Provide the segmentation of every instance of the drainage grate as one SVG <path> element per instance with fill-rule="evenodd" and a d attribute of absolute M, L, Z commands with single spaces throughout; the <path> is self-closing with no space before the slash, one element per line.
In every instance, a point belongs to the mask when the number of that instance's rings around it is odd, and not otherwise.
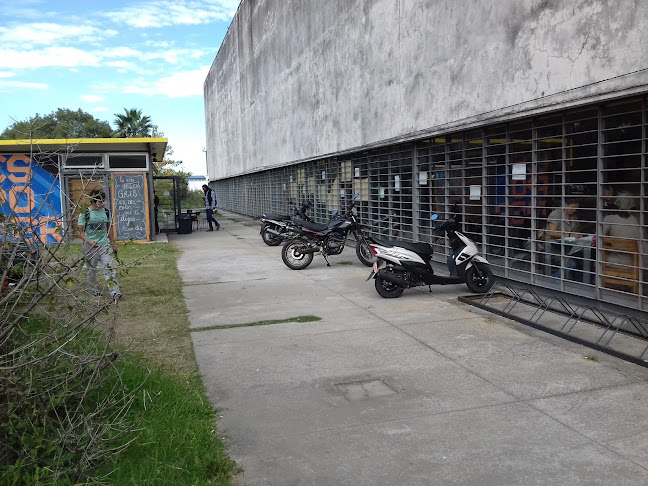
<path fill-rule="evenodd" d="M 367 380 L 354 382 L 335 384 L 336 388 L 342 393 L 347 400 L 352 402 L 377 398 L 397 394 L 398 392 L 393 388 L 380 379 L 373 379 L 371 380 Z"/>
<path fill-rule="evenodd" d="M 576 304 L 556 295 L 544 295 L 532 289 L 516 288 L 505 282 L 497 282 L 486 295 L 459 297 L 460 301 L 467 303 L 552 334 L 648 368 L 648 325 L 631 316 L 618 314 L 602 310 L 594 306 Z"/>

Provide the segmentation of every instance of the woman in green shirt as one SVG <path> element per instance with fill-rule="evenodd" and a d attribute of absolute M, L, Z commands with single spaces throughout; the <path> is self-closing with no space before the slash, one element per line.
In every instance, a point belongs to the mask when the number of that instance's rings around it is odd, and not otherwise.
<path fill-rule="evenodd" d="M 85 212 L 79 215 L 78 222 L 78 233 L 83 242 L 83 253 L 89 265 L 87 276 L 89 285 L 95 297 L 101 296 L 102 292 L 95 275 L 99 268 L 102 272 L 111 296 L 115 302 L 121 297 L 119 285 L 116 276 L 116 271 L 114 265 L 113 255 L 117 250 L 114 239 L 109 230 L 111 222 L 108 211 L 105 207 L 105 194 L 99 190 L 93 190 L 90 194 L 90 206 Z"/>

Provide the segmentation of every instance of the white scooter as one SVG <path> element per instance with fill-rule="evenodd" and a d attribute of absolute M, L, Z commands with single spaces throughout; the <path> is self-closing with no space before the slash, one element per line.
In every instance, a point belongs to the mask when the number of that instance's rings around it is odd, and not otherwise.
<path fill-rule="evenodd" d="M 435 228 L 435 231 L 446 233 L 449 239 L 452 253 L 447 262 L 450 274 L 446 276 L 435 275 L 431 262 L 433 247 L 428 243 L 411 243 L 400 241 L 384 241 L 373 238 L 369 244 L 376 259 L 372 271 L 367 280 L 374 278 L 376 291 L 384 298 L 398 298 L 404 289 L 424 285 L 444 285 L 465 283 L 472 292 L 485 294 L 494 284 L 494 277 L 487 260 L 479 255 L 479 250 L 474 242 L 456 229 L 457 225 L 454 219 L 448 219 Z M 430 219 L 435 220 L 439 218 L 435 213 Z"/>

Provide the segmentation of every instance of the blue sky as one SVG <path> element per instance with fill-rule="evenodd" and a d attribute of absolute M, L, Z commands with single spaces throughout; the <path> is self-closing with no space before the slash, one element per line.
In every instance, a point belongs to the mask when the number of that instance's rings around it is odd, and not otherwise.
<path fill-rule="evenodd" d="M 171 158 L 183 161 L 183 169 L 198 175 L 205 175 L 205 139 L 203 83 L 239 4 L 239 0 L 143 0 L 139 1 L 69 0 L 0 0 L 0 132 L 15 121 L 25 120 L 36 114 L 49 114 L 58 108 L 81 109 L 114 126 L 115 113 L 123 113 L 124 109 L 137 108 L 150 117 L 169 140 L 174 152 Z"/>

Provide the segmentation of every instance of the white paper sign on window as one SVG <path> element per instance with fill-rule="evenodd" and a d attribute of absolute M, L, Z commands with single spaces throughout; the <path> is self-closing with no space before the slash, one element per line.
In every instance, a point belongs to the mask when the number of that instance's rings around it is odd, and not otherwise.
<path fill-rule="evenodd" d="M 385 196 L 385 189 L 384 187 L 380 187 L 379 190 L 379 198 L 384 198 Z"/>
<path fill-rule="evenodd" d="M 427 185 L 428 183 L 428 176 L 427 172 L 419 172 L 419 185 Z"/>
<path fill-rule="evenodd" d="M 395 191 L 400 191 L 400 177 L 399 175 L 395 175 L 394 178 L 394 187 Z"/>
<path fill-rule="evenodd" d="M 358 178 L 360 177 L 360 169 L 361 168 L 357 167 L 355 169 L 355 177 Z"/>
<path fill-rule="evenodd" d="M 345 197 L 345 189 L 340 189 L 340 197 L 343 198 Z"/>
<path fill-rule="evenodd" d="M 322 177 L 321 175 L 322 180 L 325 180 L 326 178 L 326 172 L 324 171 L 322 171 Z"/>
<path fill-rule="evenodd" d="M 479 200 L 481 197 L 481 186 L 477 185 L 471 185 L 470 188 L 470 195 L 469 199 L 472 200 Z"/>
<path fill-rule="evenodd" d="M 514 164 L 512 167 L 512 180 L 526 180 L 526 164 Z"/>

